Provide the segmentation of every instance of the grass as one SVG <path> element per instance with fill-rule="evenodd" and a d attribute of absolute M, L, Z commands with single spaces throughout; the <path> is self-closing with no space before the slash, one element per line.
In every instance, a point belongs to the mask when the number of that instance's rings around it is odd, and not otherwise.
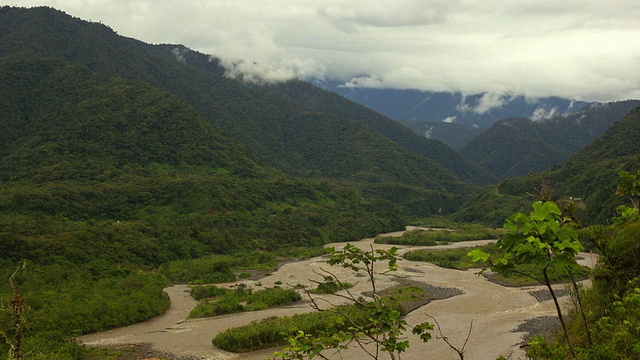
<path fill-rule="evenodd" d="M 335 281 L 327 281 L 329 282 L 320 283 L 316 288 L 309 290 L 310 293 L 315 294 L 332 294 L 343 289 L 350 289 L 353 285 L 349 283 L 343 282 L 341 284 Z"/>
<path fill-rule="evenodd" d="M 418 261 L 429 262 L 441 267 L 460 270 L 467 270 L 473 268 L 481 268 L 483 264 L 471 262 L 471 258 L 467 254 L 472 248 L 462 248 L 458 249 L 434 250 L 417 250 L 405 253 L 403 258 L 412 261 Z M 505 275 L 494 273 L 486 274 L 487 278 L 492 281 L 507 286 L 524 286 L 537 285 L 541 284 L 528 276 L 516 273 L 515 271 Z M 565 271 L 553 268 L 549 268 L 549 276 L 552 283 L 561 283 L 570 281 Z M 543 278 L 539 271 L 535 266 L 529 265 L 516 267 L 517 272 L 528 274 L 537 278 Z M 582 265 L 574 274 L 576 278 L 581 279 L 587 278 L 590 273 L 590 268 Z M 497 250 L 493 244 L 489 244 L 481 247 L 476 247 L 497 257 Z"/>
<path fill-rule="evenodd" d="M 501 237 L 504 233 L 504 229 L 493 229 L 475 225 L 463 228 L 459 228 L 454 230 L 426 230 L 418 229 L 405 232 L 402 236 L 397 237 L 385 236 L 379 236 L 375 238 L 374 242 L 380 244 L 408 245 L 419 246 L 430 246 L 441 245 L 453 242 L 495 239 Z"/>
<path fill-rule="evenodd" d="M 471 268 L 481 268 L 481 264 L 472 262 L 470 257 L 466 254 L 472 249 L 477 248 L 490 253 L 495 254 L 495 248 L 492 244 L 483 246 L 471 248 L 463 248 L 439 250 L 416 250 L 405 253 L 403 258 L 412 261 L 428 262 L 446 268 L 461 270 L 467 270 Z"/>
<path fill-rule="evenodd" d="M 241 287 L 234 290 L 218 289 L 209 291 L 215 295 L 211 298 L 206 299 L 193 309 L 189 315 L 190 318 L 210 317 L 233 313 L 262 310 L 274 307 L 287 305 L 301 300 L 300 294 L 296 291 L 292 289 L 285 289 L 277 286 L 272 288 L 266 288 L 261 290 L 255 291 Z M 191 292 L 196 291 L 197 287 Z M 198 293 L 203 291 L 197 290 Z"/>
<path fill-rule="evenodd" d="M 229 329 L 217 335 L 212 341 L 213 345 L 224 350 L 236 353 L 254 351 L 284 345 L 289 335 L 301 330 L 308 334 L 318 333 L 320 331 L 330 332 L 339 330 L 345 326 L 346 318 L 331 311 L 323 311 L 278 318 L 277 317 L 269 318 L 243 326 Z M 346 315 L 351 319 L 360 324 L 366 323 L 367 317 L 363 309 L 352 305 L 336 307 L 336 310 Z"/>
<path fill-rule="evenodd" d="M 336 311 L 324 311 L 279 318 L 269 318 L 243 326 L 229 329 L 217 335 L 212 341 L 213 345 L 221 349 L 232 352 L 246 352 L 284 345 L 288 336 L 300 330 L 307 334 L 314 334 L 321 331 L 329 333 L 345 328 L 348 323 L 345 317 L 338 314 L 344 314 L 359 324 L 367 324 L 369 316 L 365 307 L 352 305 L 345 305 L 335 308 Z M 402 313 L 406 313 L 402 304 L 423 300 L 427 302 L 425 290 L 417 286 L 403 286 L 386 291 L 383 295 L 384 301 L 389 301 L 390 305 Z"/>

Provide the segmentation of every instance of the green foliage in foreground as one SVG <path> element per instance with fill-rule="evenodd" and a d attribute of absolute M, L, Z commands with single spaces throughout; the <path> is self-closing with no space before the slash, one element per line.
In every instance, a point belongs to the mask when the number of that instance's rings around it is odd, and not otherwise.
<path fill-rule="evenodd" d="M 612 219 L 613 225 L 592 227 L 591 236 L 600 253 L 600 258 L 593 275 L 593 283 L 591 289 L 581 289 L 582 306 L 586 309 L 583 322 L 579 321 L 577 306 L 573 311 L 574 315 L 568 325 L 571 341 L 575 345 L 578 359 L 640 359 L 640 262 L 640 216 L 638 207 L 640 196 L 640 171 L 634 174 L 620 173 L 622 180 L 618 188 L 619 195 L 628 196 L 633 207 L 621 206 L 617 208 L 619 216 Z M 539 338 L 532 343 L 531 356 L 535 359 L 561 359 L 566 347 L 565 343 L 556 339 L 549 343 L 544 339 Z"/>
<path fill-rule="evenodd" d="M 493 257 L 489 254 L 478 249 L 472 250 L 468 255 L 475 261 L 483 261 L 486 269 L 490 267 L 492 271 L 505 275 L 515 272 L 526 276 L 546 286 L 553 300 L 566 342 L 569 349 L 568 354 L 575 358 L 576 352 L 569 336 L 563 312 L 553 288 L 549 273 L 553 269 L 565 272 L 571 280 L 574 290 L 578 291 L 574 273 L 579 267 L 576 258 L 577 253 L 583 250 L 577 230 L 578 223 L 575 218 L 575 203 L 569 202 L 561 208 L 558 204 L 547 199 L 547 194 L 544 189 L 540 192 L 542 200 L 536 202 L 532 205 L 533 210 L 528 213 L 516 213 L 506 219 L 504 227 L 509 231 L 495 245 L 499 250 L 499 257 Z M 527 266 L 534 270 L 530 273 L 523 273 L 516 266 Z M 584 320 L 587 318 L 581 303 L 579 309 Z"/>
<path fill-rule="evenodd" d="M 429 250 L 416 250 L 408 252 L 403 255 L 404 260 L 429 262 L 441 267 L 460 270 L 467 270 L 473 268 L 481 268 L 481 265 L 474 261 L 468 256 L 469 248 L 461 248 L 457 249 Z M 502 274 L 494 273 L 487 275 L 491 280 L 504 285 L 511 286 L 519 286 L 538 285 L 539 283 L 530 277 L 536 275 L 536 271 L 535 267 L 528 265 L 519 265 L 514 268 L 515 271 L 507 272 Z M 550 279 L 552 283 L 562 283 L 570 281 L 570 278 L 563 269 L 558 269 L 555 267 L 550 267 L 548 273 Z M 492 244 L 473 248 L 489 254 L 493 257 L 499 257 L 499 252 L 493 243 Z M 591 271 L 587 266 L 582 266 L 574 271 L 574 277 L 581 279 L 587 278 Z"/>
<path fill-rule="evenodd" d="M 263 310 L 271 307 L 287 305 L 301 300 L 301 296 L 296 290 L 290 289 L 284 289 L 276 287 L 254 291 L 240 287 L 234 290 L 229 290 L 223 291 L 221 295 L 217 295 L 216 299 L 210 301 L 206 300 L 193 309 L 189 315 L 190 318 L 215 316 L 246 311 L 252 311 Z M 220 293 L 219 289 L 211 293 Z"/>
<path fill-rule="evenodd" d="M 449 230 L 418 229 L 405 232 L 402 236 L 397 237 L 389 236 L 377 236 L 374 241 L 375 243 L 382 244 L 406 245 L 421 246 L 432 246 L 446 244 L 450 242 L 471 241 L 477 240 L 496 239 L 502 236 L 505 232 L 501 229 L 496 229 L 486 228 L 479 226 L 475 226 L 461 229 Z"/>

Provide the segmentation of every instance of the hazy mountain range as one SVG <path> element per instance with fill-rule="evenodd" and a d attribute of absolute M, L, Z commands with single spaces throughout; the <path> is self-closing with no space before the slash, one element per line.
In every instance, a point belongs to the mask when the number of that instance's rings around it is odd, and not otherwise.
<path fill-rule="evenodd" d="M 487 128 L 497 121 L 505 118 L 516 117 L 524 117 L 540 120 L 548 119 L 560 115 L 565 115 L 579 110 L 589 102 L 550 97 L 533 99 L 515 95 L 498 95 L 486 93 L 482 94 L 464 95 L 459 93 L 433 92 L 413 90 L 381 89 L 350 87 L 338 82 L 312 81 L 316 85 L 335 92 L 355 102 L 359 103 L 393 119 L 404 123 L 410 121 L 418 123 L 435 122 L 455 123 L 480 128 Z"/>

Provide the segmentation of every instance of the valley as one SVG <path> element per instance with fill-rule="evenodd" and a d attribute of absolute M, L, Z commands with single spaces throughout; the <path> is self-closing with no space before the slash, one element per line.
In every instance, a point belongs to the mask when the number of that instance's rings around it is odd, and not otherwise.
<path fill-rule="evenodd" d="M 414 261 L 400 260 L 397 273 L 379 275 L 378 288 L 397 290 L 396 285 L 417 284 L 439 295 L 414 301 L 424 306 L 404 308 L 397 298 L 358 304 L 362 332 L 378 330 L 375 318 L 420 324 L 434 315 L 452 344 L 462 346 L 472 320 L 473 326 L 466 349 L 467 359 L 523 358 L 546 359 L 639 359 L 640 349 L 640 99 L 594 103 L 553 97 L 535 100 L 520 94 L 492 98 L 490 94 L 432 93 L 409 90 L 341 90 L 371 94 L 374 104 L 429 111 L 423 116 L 387 116 L 316 85 L 309 78 L 290 78 L 269 85 L 230 75 L 226 60 L 179 44 L 151 43 L 122 35 L 105 23 L 84 20 L 50 6 L 18 7 L 0 5 L 0 311 L 0 353 L 14 360 L 27 353 L 30 360 L 114 360 L 119 350 L 80 346 L 73 338 L 93 346 L 141 347 L 143 353 L 126 358 L 152 360 L 154 350 L 170 359 L 262 359 L 273 355 L 274 348 L 236 355 L 212 348 L 212 339 L 226 329 L 268 318 L 312 312 L 309 300 L 277 308 L 273 292 L 288 293 L 292 302 L 298 293 L 277 289 L 252 304 L 249 295 L 277 285 L 287 288 L 315 284 L 311 281 L 327 264 L 327 247 L 389 250 L 390 245 L 372 244 L 377 234 L 389 235 L 402 254 L 432 243 L 449 250 L 440 254 L 410 253 Z M 556 318 L 553 302 L 533 296 L 547 291 L 538 286 L 503 287 L 475 274 L 476 270 L 451 270 L 437 265 L 467 269 L 481 261 L 504 280 L 518 270 L 537 281 L 589 277 L 582 316 L 566 315 L 569 331 L 524 345 L 519 327 L 527 318 Z M 259 331 L 249 327 L 227 334 L 227 343 L 215 341 L 222 348 L 233 342 L 255 349 L 278 343 L 283 327 L 264 321 Z M 198 316 L 245 311 L 213 318 L 186 319 L 196 303 L 187 293 L 188 285 L 215 284 L 234 290 L 216 289 L 229 296 L 224 309 L 217 302 L 198 307 Z M 435 333 L 426 345 L 409 333 L 412 345 L 404 359 L 457 357 Z M 300 319 L 308 336 L 354 334 L 328 321 Z M 339 266 L 331 269 L 361 294 L 371 289 L 366 275 L 356 275 Z M 464 230 L 445 239 L 412 234 L 408 226 Z M 499 238 L 504 241 L 472 252 L 451 249 L 489 243 L 454 240 Z M 581 252 L 581 263 L 594 269 L 591 273 L 573 262 L 576 253 L 587 248 L 601 259 Z M 455 120 L 460 123 L 431 125 L 422 120 Z M 349 349 L 342 357 L 359 360 L 362 354 Z M 393 101 L 401 92 L 419 102 Z M 526 110 L 512 114 L 507 103 Z M 417 120 L 419 133 L 406 126 Z M 336 297 L 316 295 L 336 303 Z"/>

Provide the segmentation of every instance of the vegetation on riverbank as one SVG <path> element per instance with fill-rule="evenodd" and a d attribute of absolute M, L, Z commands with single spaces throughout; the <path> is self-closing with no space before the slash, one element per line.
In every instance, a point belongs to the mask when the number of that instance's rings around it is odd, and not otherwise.
<path fill-rule="evenodd" d="M 350 325 L 346 319 L 347 317 L 357 324 L 364 325 L 368 323 L 371 316 L 369 308 L 356 305 L 344 305 L 331 312 L 316 312 L 277 318 L 270 318 L 243 326 L 229 329 L 217 335 L 212 341 L 216 347 L 233 352 L 245 352 L 258 350 L 286 344 L 289 336 L 295 335 L 298 331 L 302 331 L 306 334 L 332 333 L 341 330 L 346 330 Z M 384 294 L 384 299 L 391 308 L 395 309 L 404 315 L 410 307 L 414 307 L 416 302 L 428 302 L 428 296 L 422 288 L 410 285 L 397 287 L 389 290 Z"/>
<path fill-rule="evenodd" d="M 460 227 L 445 229 L 418 229 L 407 231 L 400 236 L 384 236 L 380 235 L 375 238 L 374 242 L 380 244 L 406 245 L 413 246 L 426 246 L 445 245 L 451 242 L 482 240 L 496 239 L 504 234 L 504 230 L 484 227 L 480 225 L 470 224 Z"/>
<path fill-rule="evenodd" d="M 473 261 L 468 255 L 470 248 L 459 248 L 457 249 L 419 250 L 410 251 L 402 255 L 404 259 L 415 261 L 429 262 L 441 267 L 460 270 L 467 270 L 473 268 L 479 269 L 483 266 Z M 530 265 L 521 265 L 516 267 L 513 271 L 505 274 L 489 273 L 483 274 L 491 281 L 507 286 L 518 286 L 539 285 L 539 283 L 531 278 L 535 272 L 535 268 Z M 569 282 L 570 279 L 564 270 L 551 267 L 549 270 L 549 277 L 552 283 L 562 283 Z M 489 254 L 493 257 L 498 257 L 500 253 L 494 244 L 490 244 L 472 248 L 483 251 Z M 574 272 L 574 276 L 578 279 L 583 279 L 588 278 L 591 271 L 588 267 L 582 266 Z"/>
<path fill-rule="evenodd" d="M 240 286 L 233 290 L 208 288 L 214 290 L 208 292 L 214 294 L 200 303 L 190 312 L 189 317 L 192 318 L 209 317 L 240 312 L 249 311 L 265 310 L 271 307 L 282 306 L 291 304 L 301 300 L 301 296 L 296 290 L 290 289 L 284 289 L 278 286 L 254 291 L 243 286 Z M 203 294 L 200 291 L 198 298 Z"/>

